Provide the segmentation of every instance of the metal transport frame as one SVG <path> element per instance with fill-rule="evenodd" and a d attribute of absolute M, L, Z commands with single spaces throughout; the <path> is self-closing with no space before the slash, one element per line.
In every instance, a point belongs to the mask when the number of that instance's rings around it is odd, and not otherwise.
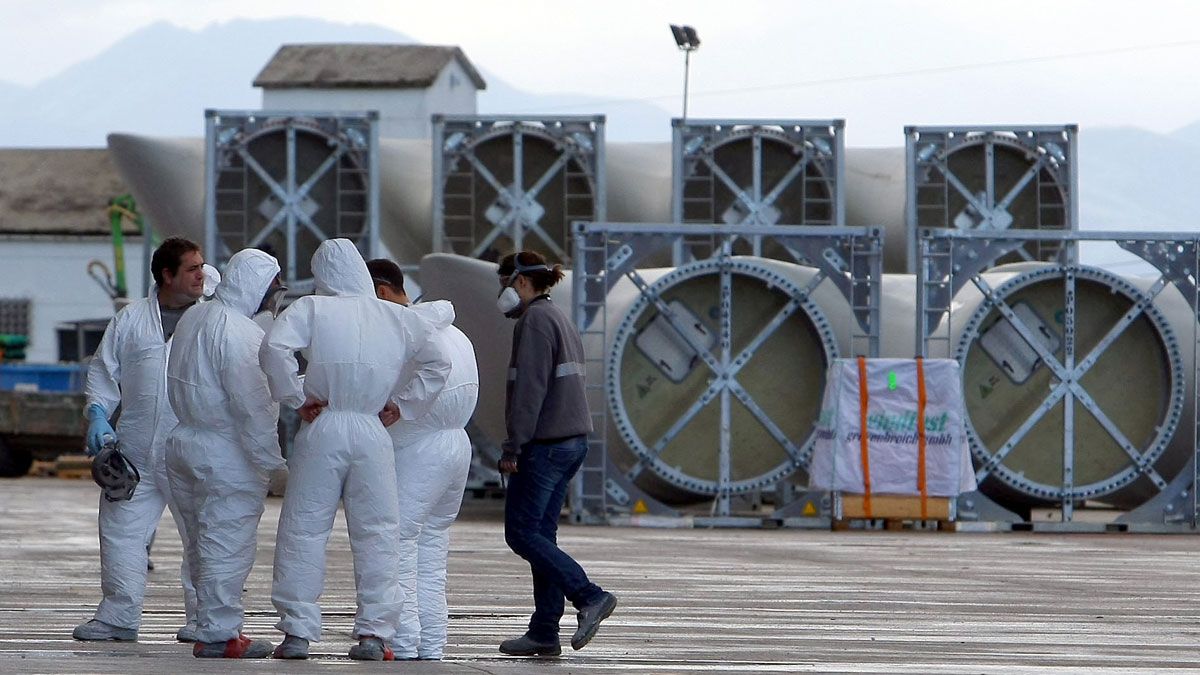
<path fill-rule="evenodd" d="M 993 307 L 1005 317 L 1053 373 L 1057 382 L 1040 407 L 976 474 L 982 481 L 1035 423 L 1061 399 L 1064 405 L 1063 444 L 1063 475 L 1060 490 L 1062 522 L 1031 525 L 1027 529 L 1176 531 L 1196 528 L 1198 515 L 1196 459 L 1200 449 L 1194 446 L 1188 464 L 1169 482 L 1155 471 L 1150 459 L 1126 439 L 1080 384 L 1080 380 L 1099 357 L 1140 315 L 1153 311 L 1152 300 L 1169 285 L 1175 285 L 1192 311 L 1192 334 L 1177 336 L 1183 348 L 1193 350 L 1192 390 L 1182 393 L 1200 404 L 1196 355 L 1200 352 L 1200 336 L 1195 319 L 1200 302 L 1196 271 L 1200 270 L 1200 234 L 1183 232 L 1087 232 L 989 231 L 922 228 L 918 245 L 916 346 L 922 355 L 955 357 L 953 298 L 970 283 L 984 295 L 984 307 Z M 1074 285 L 1080 272 L 1090 269 L 1071 262 L 1064 265 L 1064 358 L 1060 362 L 982 276 L 998 258 L 1034 242 L 1060 241 L 1073 250 L 1082 242 L 1111 242 L 1153 266 L 1160 274 L 1146 293 L 1134 290 L 1136 302 L 1087 355 L 1075 353 L 1076 298 Z M 1076 501 L 1083 498 L 1073 480 L 1074 453 L 1074 401 L 1080 402 L 1131 458 L 1128 472 L 1147 477 L 1160 492 L 1113 524 L 1073 523 Z M 1005 521 L 1021 520 L 977 491 L 959 497 L 960 520 Z M 1200 432 L 1195 405 L 1190 420 L 1178 420 L 1177 430 L 1190 423 L 1192 432 Z M 968 430 L 973 446 L 978 437 Z"/>
<path fill-rule="evenodd" d="M 572 487 L 571 513 L 576 522 L 606 522 L 616 509 L 627 510 L 639 503 L 649 515 L 679 515 L 672 507 L 662 504 L 635 486 L 634 477 L 655 460 L 653 448 L 640 448 L 638 465 L 626 473 L 615 467 L 607 450 L 607 428 L 609 411 L 608 369 L 615 366 L 609 362 L 606 300 L 610 290 L 624 277 L 636 284 L 642 296 L 697 353 L 711 373 L 710 390 L 687 414 L 695 415 L 707 403 L 716 402 L 721 408 L 719 443 L 720 476 L 713 497 L 711 525 L 749 524 L 731 515 L 731 502 L 738 492 L 729 477 L 731 446 L 729 414 L 734 397 L 763 420 L 762 411 L 737 383 L 736 375 L 758 346 L 807 300 L 807 294 L 827 278 L 844 296 L 854 316 L 848 343 L 854 355 L 877 356 L 879 352 L 883 236 L 881 228 L 774 225 L 693 225 L 681 224 L 576 222 L 574 228 L 573 319 L 583 339 L 589 402 L 594 427 L 587 458 Z M 732 292 L 731 279 L 735 264 L 730 253 L 734 241 L 748 236 L 778 243 L 793 256 L 794 262 L 818 269 L 818 275 L 762 329 L 742 355 L 731 353 Z M 679 319 L 639 273 L 638 263 L 688 238 L 703 234 L 718 237 L 720 287 L 719 340 L 714 350 L 692 342 L 696 339 L 680 327 Z M 779 434 L 773 434 L 797 465 L 805 466 L 811 453 L 812 437 L 798 443 Z M 712 259 L 689 265 L 713 265 Z"/>
<path fill-rule="evenodd" d="M 570 226 L 576 220 L 604 221 L 606 211 L 604 115 L 506 115 L 492 116 L 436 114 L 432 116 L 433 208 L 434 250 L 480 258 L 500 237 L 507 237 L 516 251 L 531 245 L 545 248 L 561 262 L 570 261 Z M 475 154 L 476 149 L 505 137 L 512 138 L 512 180 L 507 185 L 495 175 L 498 167 L 490 167 Z M 564 230 L 560 241 L 540 222 L 547 206 L 539 199 L 554 179 L 563 180 L 562 219 Z M 557 157 L 540 176 L 525 176 L 526 136 L 551 145 Z M 477 181 L 485 181 L 496 194 L 493 204 L 476 204 Z M 479 238 L 474 225 L 486 219 L 493 227 Z M 585 192 L 573 191 L 581 185 L 588 187 Z"/>
<path fill-rule="evenodd" d="M 1041 126 L 1017 125 L 906 126 L 906 203 L 905 207 L 908 273 L 916 272 L 918 234 L 922 211 L 932 211 L 943 223 L 941 227 L 962 229 L 1007 230 L 1011 223 L 1010 206 L 1024 192 L 1029 189 L 1036 203 L 1034 230 L 1052 229 L 1057 232 L 1078 230 L 1078 197 L 1077 124 Z M 953 154 L 983 146 L 984 171 L 982 190 L 975 193 L 949 165 Z M 996 151 L 998 147 L 1023 154 L 1029 165 L 1011 186 L 998 186 Z M 1032 254 L 1026 247 L 1013 252 L 1028 260 L 1054 260 L 1060 253 L 1061 240 L 1053 237 L 1031 242 L 1036 250 Z M 949 210 L 949 200 L 956 195 L 964 199 L 972 217 L 961 223 Z M 1061 197 L 1061 202 L 1047 198 L 1047 190 Z M 1049 183 L 1043 183 L 1043 176 L 1049 177 Z M 933 198 L 921 199 L 922 194 Z"/>
<path fill-rule="evenodd" d="M 306 232 L 318 242 L 337 237 L 350 238 L 368 260 L 380 252 L 379 224 L 378 113 L 373 111 L 359 113 L 281 110 L 206 110 L 205 179 L 205 251 L 221 264 L 238 250 L 263 244 L 273 233 L 281 233 L 285 242 L 283 280 L 292 295 L 312 290 L 312 278 L 301 278 L 297 271 L 297 240 Z M 272 175 L 249 149 L 248 143 L 269 133 L 283 133 L 285 142 L 284 176 Z M 314 134 L 325 139 L 329 152 L 317 166 L 299 166 L 297 155 L 297 133 Z M 315 204 L 309 195 L 317 183 L 331 174 L 335 182 L 334 194 L 327 204 Z M 248 204 L 251 174 L 271 192 L 272 204 Z M 248 213 L 255 208 L 269 221 L 262 229 L 251 233 Z M 231 235 L 239 235 L 243 241 L 232 251 L 221 239 Z M 313 218 L 320 212 L 318 219 L 327 219 L 334 231 L 323 230 Z"/>
<path fill-rule="evenodd" d="M 845 210 L 844 173 L 844 120 L 754 119 L 675 119 L 672 124 L 672 222 L 738 225 L 775 225 L 779 217 L 778 201 L 788 188 L 799 187 L 804 208 L 819 200 L 810 197 L 808 187 L 819 182 L 828 192 L 828 220 L 793 220 L 792 225 L 844 226 Z M 741 185 L 714 156 L 719 148 L 748 139 L 750 143 L 750 184 Z M 795 160 L 785 173 L 771 185 L 764 180 L 764 142 L 789 146 L 795 154 Z M 710 231 L 702 235 L 677 238 L 672 247 L 672 258 L 676 266 L 697 259 L 693 247 L 711 248 L 717 253 Z M 715 213 L 718 183 L 736 197 L 727 214 Z M 762 256 L 762 237 L 748 237 L 752 256 Z M 694 217 L 697 210 L 708 214 L 702 218 Z M 810 168 L 818 174 L 811 177 Z"/>

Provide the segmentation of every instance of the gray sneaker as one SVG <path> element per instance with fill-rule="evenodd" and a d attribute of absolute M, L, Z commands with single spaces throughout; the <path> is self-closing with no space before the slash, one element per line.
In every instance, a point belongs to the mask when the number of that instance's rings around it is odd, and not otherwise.
<path fill-rule="evenodd" d="M 515 656 L 559 656 L 561 652 L 561 647 L 558 640 L 548 641 L 538 641 L 526 634 L 519 637 L 506 640 L 499 645 L 499 652 Z"/>
<path fill-rule="evenodd" d="M 280 659 L 307 659 L 309 656 L 309 640 L 292 635 L 286 635 L 285 639 L 279 646 L 274 649 L 273 658 Z"/>
<path fill-rule="evenodd" d="M 176 634 L 176 638 L 177 642 L 190 643 L 198 642 L 197 626 L 195 622 L 189 622 L 187 624 L 179 629 Z"/>
<path fill-rule="evenodd" d="M 73 639 L 84 641 L 138 641 L 138 633 L 136 629 L 124 628 L 111 625 L 96 619 L 92 619 L 76 627 L 73 632 Z"/>
<path fill-rule="evenodd" d="M 196 642 L 193 648 L 193 656 L 200 658 L 264 658 L 271 655 L 274 647 L 268 640 L 253 640 L 246 636 L 240 634 L 238 637 L 224 642 L 208 643 Z"/>
<path fill-rule="evenodd" d="M 596 633 L 601 622 L 612 614 L 617 605 L 617 597 L 610 592 L 603 592 L 594 601 L 580 609 L 577 615 L 578 621 L 578 628 L 572 638 L 571 643 L 572 648 L 576 650 L 581 649 L 589 643 Z"/>
<path fill-rule="evenodd" d="M 394 654 L 390 647 L 385 644 L 382 639 L 372 636 L 364 636 L 360 638 L 359 644 L 351 647 L 348 654 L 350 658 L 354 660 L 375 661 L 394 661 Z"/>

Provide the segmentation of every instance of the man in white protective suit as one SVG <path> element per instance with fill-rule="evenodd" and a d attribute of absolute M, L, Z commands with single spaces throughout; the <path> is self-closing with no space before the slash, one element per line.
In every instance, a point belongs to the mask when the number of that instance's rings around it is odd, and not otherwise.
<path fill-rule="evenodd" d="M 348 239 L 323 241 L 311 260 L 317 295 L 299 298 L 276 319 L 259 352 L 274 400 L 299 410 L 303 420 L 289 463 L 289 482 L 283 502 L 275 551 L 272 600 L 282 619 L 275 625 L 287 636 L 274 652 L 275 658 L 307 658 L 309 642 L 321 638 L 321 615 L 317 601 L 323 587 L 325 552 L 339 499 L 344 505 L 355 568 L 357 611 L 352 635 L 360 642 L 349 650 L 351 659 L 388 660 L 394 658 L 390 646 L 401 608 L 398 583 L 399 514 L 392 443 L 385 426 L 400 417 L 413 420 L 443 389 L 451 365 L 434 344 L 426 345 L 434 329 L 414 312 L 377 299 L 362 255 Z M 302 352 L 308 365 L 303 384 L 298 375 L 297 350 Z"/>
<path fill-rule="evenodd" d="M 448 621 L 446 587 L 449 530 L 460 510 L 471 462 L 471 444 L 465 430 L 478 401 L 479 378 L 473 344 L 454 324 L 454 307 L 446 300 L 412 305 L 405 291 L 403 271 L 391 260 L 378 259 L 367 262 L 378 298 L 406 306 L 431 322 L 438 329 L 433 337 L 452 365 L 445 387 L 429 410 L 416 420 L 404 419 L 389 427 L 395 454 L 401 525 L 400 582 L 404 606 L 392 647 L 397 659 L 439 660 L 443 657 Z"/>
<path fill-rule="evenodd" d="M 277 431 L 278 406 L 271 398 L 265 375 L 257 364 L 263 333 L 250 317 L 264 307 L 271 307 L 285 288 L 279 283 L 279 264 L 264 252 L 248 248 L 232 256 L 213 299 L 192 309 L 181 320 L 173 338 L 168 371 L 168 395 L 179 422 L 167 440 L 168 474 L 176 506 L 189 535 L 183 546 L 197 594 L 197 638 L 192 655 L 211 658 L 260 658 L 270 656 L 274 645 L 265 640 L 252 640 L 242 634 L 243 615 L 242 590 L 255 559 L 257 531 L 271 473 L 285 468 Z"/>
<path fill-rule="evenodd" d="M 152 256 L 151 270 L 155 283 L 147 297 L 125 306 L 110 322 L 89 367 L 85 389 L 86 415 L 90 422 L 86 437 L 88 454 L 97 455 L 107 436 L 119 440 L 121 453 L 136 467 L 141 479 L 129 501 L 109 501 L 101 496 L 98 517 L 100 544 L 102 598 L 93 619 L 74 628 L 73 637 L 80 640 L 137 640 L 147 580 L 148 547 L 165 507 L 173 504 L 166 472 L 165 439 L 177 422 L 166 395 L 166 374 L 170 339 L 182 314 L 202 296 L 204 287 L 203 258 L 198 244 L 175 236 L 162 243 Z M 175 636 L 182 642 L 195 640 L 195 597 L 185 560 L 181 568 L 187 624 Z M 187 541 L 184 526 L 173 505 L 171 509 L 182 540 Z M 119 406 L 121 411 L 116 431 L 108 422 Z"/>

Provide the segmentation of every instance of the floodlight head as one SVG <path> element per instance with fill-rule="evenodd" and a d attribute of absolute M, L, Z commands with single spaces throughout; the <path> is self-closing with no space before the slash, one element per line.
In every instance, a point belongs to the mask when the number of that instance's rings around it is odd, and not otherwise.
<path fill-rule="evenodd" d="M 686 48 L 688 43 L 685 31 L 681 26 L 671 24 L 670 28 L 677 46 L 681 48 Z"/>
<path fill-rule="evenodd" d="M 685 35 L 687 43 L 691 49 L 697 49 L 700 45 L 700 40 L 695 29 L 690 26 L 683 26 L 682 29 Z"/>

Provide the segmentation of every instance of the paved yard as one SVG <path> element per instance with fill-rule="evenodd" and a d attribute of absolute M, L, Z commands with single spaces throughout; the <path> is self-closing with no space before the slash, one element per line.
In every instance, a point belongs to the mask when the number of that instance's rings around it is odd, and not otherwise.
<path fill-rule="evenodd" d="M 97 488 L 88 481 L 27 478 L 0 482 L 0 673 L 313 672 L 361 668 L 422 673 L 872 672 L 905 673 L 1126 672 L 1200 668 L 1200 538 L 1187 535 L 1091 535 L 649 529 L 564 526 L 560 538 L 598 582 L 619 595 L 622 605 L 585 650 L 534 662 L 498 654 L 499 640 L 522 632 L 531 604 L 527 567 L 504 547 L 498 501 L 471 502 L 453 532 L 450 568 L 450 639 L 446 661 L 396 664 L 356 663 L 345 658 L 354 608 L 352 570 L 344 524 L 340 519 L 331 543 L 325 596 L 326 641 L 312 645 L 315 659 L 304 663 L 269 661 L 236 664 L 195 660 L 172 636 L 184 619 L 177 591 L 180 544 L 167 517 L 160 527 L 140 643 L 80 643 L 69 637 L 74 625 L 90 617 L 99 598 L 96 516 Z M 270 499 L 260 532 L 259 558 L 247 587 L 247 634 L 278 641 L 268 594 L 274 535 L 281 500 Z M 563 624 L 574 629 L 573 614 Z"/>

